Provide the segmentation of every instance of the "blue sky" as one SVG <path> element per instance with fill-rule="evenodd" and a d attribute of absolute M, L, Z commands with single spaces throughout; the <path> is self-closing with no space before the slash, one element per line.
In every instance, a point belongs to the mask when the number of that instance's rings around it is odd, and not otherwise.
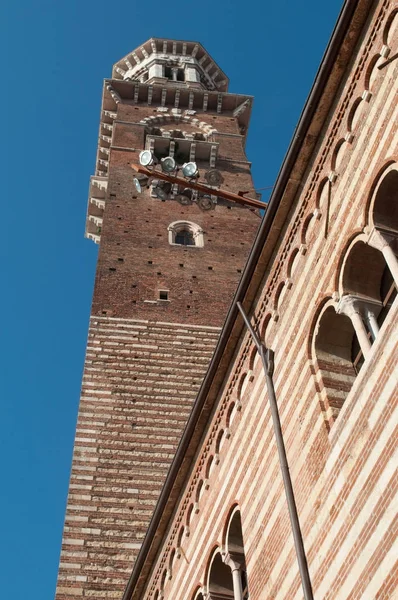
<path fill-rule="evenodd" d="M 50 600 L 54 594 L 92 291 L 97 251 L 95 245 L 83 237 L 89 177 L 94 170 L 103 77 L 110 77 L 112 64 L 151 36 L 200 41 L 230 78 L 230 91 L 255 95 L 255 101 L 247 149 L 257 187 L 273 185 L 343 0 L 272 1 L 205 0 L 198 4 L 179 0 L 172 2 L 78 0 L 8 0 L 0 7 L 2 34 L 0 38 L 3 78 L 1 101 L 3 143 L 1 147 L 3 172 L 1 256 L 2 276 L 0 343 L 1 488 L 0 497 L 0 587 L 3 598 L 39 600 Z"/>

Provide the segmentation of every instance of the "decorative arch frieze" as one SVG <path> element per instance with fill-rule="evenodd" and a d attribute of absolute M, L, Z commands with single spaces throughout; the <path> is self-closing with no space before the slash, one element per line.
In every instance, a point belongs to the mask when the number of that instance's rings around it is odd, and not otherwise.
<path fill-rule="evenodd" d="M 341 164 L 343 158 L 344 152 L 347 148 L 346 138 L 344 137 L 337 142 L 334 149 L 331 160 L 331 171 L 338 171 Z"/>
<path fill-rule="evenodd" d="M 173 573 L 174 562 L 176 558 L 176 549 L 173 547 L 172 551 L 171 549 L 168 565 L 168 579 L 172 579 Z"/>
<path fill-rule="evenodd" d="M 367 92 L 372 93 L 377 78 L 380 72 L 378 68 L 380 63 L 384 60 L 380 53 L 376 53 L 373 57 L 370 62 L 365 74 L 364 83 L 364 87 Z"/>
<path fill-rule="evenodd" d="M 181 130 L 183 127 L 184 123 L 188 124 L 202 132 L 208 137 L 213 134 L 217 133 L 217 130 L 210 124 L 197 118 L 184 114 L 162 113 L 163 114 L 146 117 L 140 121 L 140 124 L 145 126 L 148 130 L 154 127 L 158 127 L 161 125 L 177 124 Z"/>
<path fill-rule="evenodd" d="M 396 2 L 395 6 L 388 18 L 385 26 L 383 30 L 383 34 L 382 38 L 385 45 L 390 48 L 394 38 L 398 38 L 398 7 Z"/>

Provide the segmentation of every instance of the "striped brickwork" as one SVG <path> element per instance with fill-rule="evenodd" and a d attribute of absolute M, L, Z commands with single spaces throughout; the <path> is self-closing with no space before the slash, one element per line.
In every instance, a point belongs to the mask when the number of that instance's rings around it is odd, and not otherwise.
<path fill-rule="evenodd" d="M 276 391 L 279 397 L 289 458 L 315 595 L 316 599 L 395 598 L 397 581 L 395 565 L 397 554 L 396 536 L 397 480 L 397 379 L 392 367 L 396 363 L 398 348 L 391 336 L 398 313 L 395 309 L 368 366 L 372 370 L 371 381 L 367 372 L 361 373 L 329 438 L 316 399 L 312 378 L 305 355 L 298 353 L 297 364 L 303 370 L 295 383 L 302 393 L 293 395 L 292 401 L 283 394 L 293 382 L 284 380 L 285 370 L 278 371 Z M 258 364 L 254 370 L 254 379 L 242 399 L 242 408 L 230 425 L 230 436 L 221 448 L 219 462 L 210 473 L 208 490 L 204 491 L 199 502 L 198 513 L 192 516 L 189 526 L 189 537 L 182 536 L 180 560 L 175 558 L 170 569 L 169 554 L 160 569 L 156 590 L 160 587 L 163 568 L 169 569 L 173 577 L 164 586 L 164 598 L 190 599 L 197 587 L 206 587 L 206 571 L 215 545 L 222 546 L 230 509 L 237 502 L 241 508 L 250 596 L 256 599 L 302 599 L 302 594 L 282 484 L 261 368 Z M 384 367 L 373 368 L 382 357 Z M 185 515 L 176 530 L 184 527 Z M 172 542 L 178 547 L 177 534 Z M 299 339 L 293 350 L 298 351 Z M 190 501 L 194 501 L 195 487 Z M 383 588 L 390 590 L 383 596 Z M 149 593 L 144 598 L 155 597 Z"/>
<path fill-rule="evenodd" d="M 120 598 L 123 589 L 145 533 L 163 482 L 219 334 L 219 328 L 92 316 L 90 325 L 80 407 L 79 411 L 56 597 L 60 600 L 76 596 L 100 598 Z"/>
<path fill-rule="evenodd" d="M 275 351 L 275 387 L 315 600 L 391 599 L 398 597 L 397 542 L 398 327 L 398 299 L 394 303 L 357 377 L 329 370 L 329 379 L 322 378 L 314 347 L 317 319 L 325 304 L 337 306 L 342 294 L 341 276 L 345 254 L 355 238 L 367 240 L 372 224 L 371 214 L 374 191 L 386 171 L 398 167 L 398 59 L 386 63 L 386 55 L 396 55 L 398 42 L 398 3 L 385 1 L 376 3 L 330 118 L 291 212 L 289 224 L 280 238 L 276 255 L 257 299 L 254 315 L 267 344 Z M 249 586 L 250 600 L 300 600 L 303 596 L 275 445 L 262 365 L 250 339 L 245 334 L 198 454 L 189 481 L 185 488 L 144 593 L 143 599 L 192 600 L 200 589 L 206 598 L 210 565 L 215 552 L 225 553 L 225 529 L 234 504 L 240 507 Z M 337 395 L 341 402 L 332 402 Z"/>

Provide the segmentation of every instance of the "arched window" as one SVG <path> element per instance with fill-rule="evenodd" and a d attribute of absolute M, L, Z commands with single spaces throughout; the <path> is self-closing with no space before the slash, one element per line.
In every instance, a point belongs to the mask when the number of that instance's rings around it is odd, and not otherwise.
<path fill-rule="evenodd" d="M 373 327 L 369 319 L 365 315 L 364 323 L 370 343 L 373 343 L 377 337 L 378 331 L 382 326 L 388 314 L 397 295 L 398 288 L 389 269 L 386 265 L 380 279 L 380 288 L 377 297 L 379 304 L 374 317 L 375 323 Z M 359 343 L 357 336 L 355 335 L 352 346 L 352 361 L 357 375 L 365 360 L 364 355 Z M 366 302 L 364 302 L 365 306 L 364 314 L 367 315 L 366 306 Z"/>
<path fill-rule="evenodd" d="M 176 221 L 178 222 L 171 223 L 168 228 L 169 236 L 169 243 L 172 245 L 177 245 L 187 247 L 203 247 L 204 243 L 203 231 L 200 226 L 192 222 L 186 221 Z"/>
<path fill-rule="evenodd" d="M 210 598 L 220 600 L 234 600 L 234 589 L 231 568 L 223 562 L 221 554 L 218 551 L 214 556 L 210 568 L 208 582 L 208 591 Z"/>
<path fill-rule="evenodd" d="M 397 285 L 381 251 L 361 240 L 352 245 L 345 260 L 342 277 L 342 288 L 343 296 L 351 297 L 357 307 L 357 311 L 361 317 L 368 341 L 364 345 L 370 347 L 379 335 L 379 331 L 397 295 Z M 357 360 L 359 367 L 355 369 L 357 373 L 364 359 L 363 352 L 359 351 L 358 344 L 354 344 L 353 351 L 353 357 L 354 367 Z M 356 334 L 359 335 L 356 326 Z"/>
<path fill-rule="evenodd" d="M 386 175 L 384 175 L 376 189 L 373 202 L 373 206 L 371 210 L 371 219 L 374 225 L 377 229 L 388 230 L 398 234 L 398 203 L 397 199 L 398 191 L 398 172 L 396 165 L 392 165 Z"/>
<path fill-rule="evenodd" d="M 396 300 L 398 293 L 398 174 L 395 164 L 391 164 L 386 170 L 373 191 L 370 199 L 368 213 L 368 225 L 364 232 L 353 239 L 346 252 L 339 276 L 339 301 L 337 306 L 331 301 L 326 304 L 317 321 L 312 339 L 314 353 L 318 392 L 321 398 L 321 405 L 328 427 L 334 421 L 360 370 L 365 366 L 373 343 L 378 341 L 383 334 L 383 325 L 393 304 Z"/>
<path fill-rule="evenodd" d="M 235 599 L 248 600 L 249 596 L 244 547 L 240 509 L 237 506 L 232 513 L 228 527 L 226 539 L 226 553 L 225 562 L 231 568 L 234 587 L 234 595 Z"/>
<path fill-rule="evenodd" d="M 327 427 L 330 429 L 338 414 L 356 378 L 356 368 L 354 362 L 358 355 L 357 363 L 361 360 L 359 356 L 360 348 L 352 322 L 347 315 L 337 313 L 333 305 L 328 305 L 322 312 L 315 327 L 314 340 L 314 350 L 317 372 L 317 386 L 320 397 L 320 403 Z"/>

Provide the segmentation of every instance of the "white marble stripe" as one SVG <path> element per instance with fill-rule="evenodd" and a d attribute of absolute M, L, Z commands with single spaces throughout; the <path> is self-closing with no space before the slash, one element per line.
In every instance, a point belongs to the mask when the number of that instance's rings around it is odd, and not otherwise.
<path fill-rule="evenodd" d="M 388 574 L 396 575 L 396 571 L 394 569 L 398 554 L 398 539 L 397 537 L 391 547 L 381 562 L 376 572 L 371 579 L 362 596 L 363 600 L 367 600 L 375 598 L 378 591 L 381 587 L 384 581 L 388 579 Z M 347 598 L 340 593 L 339 594 L 336 599 L 344 600 Z M 397 594 L 397 590 L 395 590 L 395 594 Z M 390 596 L 391 600 L 394 597 Z"/>
<path fill-rule="evenodd" d="M 339 548 L 337 553 L 330 563 L 326 574 L 321 583 L 317 589 L 317 594 L 321 597 L 326 594 L 327 590 L 330 585 L 330 572 L 338 573 L 344 563 L 349 555 L 356 541 L 363 533 L 367 523 L 377 509 L 378 503 L 380 496 L 380 489 L 387 489 L 390 480 L 394 475 L 397 467 L 398 449 L 390 460 L 379 478 L 378 485 L 375 485 L 360 513 L 352 524 L 350 530 L 343 539 L 339 538 L 334 526 L 328 533 L 327 539 L 339 540 Z M 361 564 L 365 565 L 370 556 L 387 530 L 391 522 L 396 515 L 396 501 L 393 499 L 376 528 L 372 533 L 371 537 L 365 549 L 361 552 L 360 556 Z M 358 481 L 355 487 L 357 494 L 351 493 L 347 501 L 348 506 L 346 507 L 347 513 L 354 503 L 360 490 L 358 489 L 360 485 L 364 483 L 365 478 L 362 471 L 360 478 L 363 481 Z M 379 452 L 372 452 L 372 461 L 367 461 L 376 463 L 380 453 L 384 448 L 384 443 L 382 448 L 378 448 Z M 340 593 L 348 586 L 347 581 L 354 583 L 355 577 L 347 576 L 346 582 Z M 366 474 L 370 466 L 366 465 Z M 354 566 L 352 566 L 350 571 L 354 571 Z M 388 440 L 384 439 L 381 441 L 385 442 Z M 336 522 L 340 526 L 341 522 Z"/>

